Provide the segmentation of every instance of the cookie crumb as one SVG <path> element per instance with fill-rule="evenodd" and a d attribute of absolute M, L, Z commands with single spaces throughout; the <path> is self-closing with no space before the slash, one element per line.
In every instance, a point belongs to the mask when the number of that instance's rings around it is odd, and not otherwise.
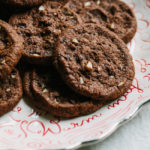
<path fill-rule="evenodd" d="M 92 4 L 89 2 L 85 2 L 84 5 L 86 7 L 90 6 Z"/>
<path fill-rule="evenodd" d="M 4 64 L 6 62 L 5 59 L 1 61 L 1 64 Z"/>
<path fill-rule="evenodd" d="M 93 66 L 91 62 L 89 61 L 88 61 L 85 66 L 86 70 L 87 70 L 91 71 L 93 68 Z"/>
<path fill-rule="evenodd" d="M 115 77 L 114 76 L 110 76 L 111 79 Z"/>
<path fill-rule="evenodd" d="M 7 87 L 6 92 L 10 92 L 11 90 L 12 89 L 8 88 Z"/>
<path fill-rule="evenodd" d="M 84 84 L 84 81 L 82 77 L 80 77 L 80 83 L 83 84 Z"/>
<path fill-rule="evenodd" d="M 123 81 L 119 83 L 118 86 L 119 87 L 123 86 L 125 83 L 124 81 Z"/>
<path fill-rule="evenodd" d="M 80 43 L 79 42 L 77 39 L 73 39 L 72 42 L 76 44 Z"/>
<path fill-rule="evenodd" d="M 99 5 L 100 5 L 101 1 L 99 0 L 97 0 L 96 4 Z"/>
<path fill-rule="evenodd" d="M 15 75 L 11 75 L 11 77 L 13 80 L 16 76 Z"/>
<path fill-rule="evenodd" d="M 52 14 L 55 16 L 57 16 L 57 13 L 55 12 Z"/>
<path fill-rule="evenodd" d="M 115 28 L 115 24 L 113 22 L 110 26 L 111 29 L 114 29 Z"/>
<path fill-rule="evenodd" d="M 55 97 L 54 102 L 57 103 L 58 103 L 57 99 Z"/>
<path fill-rule="evenodd" d="M 45 84 L 43 82 L 41 85 L 42 89 L 46 88 L 45 87 Z"/>
<path fill-rule="evenodd" d="M 44 11 L 45 10 L 44 6 L 41 5 L 39 8 L 39 11 Z"/>
<path fill-rule="evenodd" d="M 42 92 L 45 93 L 49 91 L 45 88 Z"/>
<path fill-rule="evenodd" d="M 56 34 L 61 34 L 61 30 L 58 29 L 57 31 L 55 28 L 53 32 Z"/>
<path fill-rule="evenodd" d="M 97 70 L 98 68 L 98 71 L 102 71 L 102 68 L 98 66 Z"/>
<path fill-rule="evenodd" d="M 41 56 L 38 54 L 34 54 L 36 53 L 32 54 L 34 56 Z"/>

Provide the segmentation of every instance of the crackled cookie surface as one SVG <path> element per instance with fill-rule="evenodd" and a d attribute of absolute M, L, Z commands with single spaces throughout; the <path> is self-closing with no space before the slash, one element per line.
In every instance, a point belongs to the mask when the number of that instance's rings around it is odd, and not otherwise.
<path fill-rule="evenodd" d="M 7 77 L 5 80 L 1 80 L 0 83 L 0 115 L 1 115 L 13 109 L 17 104 L 20 100 L 22 96 L 22 88 L 21 79 L 18 71 L 16 69 L 14 70 L 13 70 L 11 74 L 8 76 Z"/>
<path fill-rule="evenodd" d="M 24 40 L 24 44 L 23 59 L 33 64 L 42 64 L 46 65 L 52 62 L 49 60 L 52 58 L 52 54 L 55 49 L 55 45 L 57 41 L 58 37 L 65 28 L 79 24 L 78 17 L 67 8 L 64 8 L 60 3 L 54 2 L 46 2 L 39 7 L 32 10 L 23 14 L 12 16 L 9 22 L 16 30 L 18 34 L 22 36 Z"/>
<path fill-rule="evenodd" d="M 113 100 L 124 94 L 128 89 L 131 85 L 134 77 L 134 67 L 133 63 L 132 58 L 127 47 L 123 41 L 119 39 L 117 35 L 104 28 L 94 24 L 86 24 L 82 25 L 79 25 L 73 28 L 69 28 L 65 30 L 61 36 L 59 37 L 59 41 L 54 55 L 55 59 L 54 63 L 57 69 L 61 76 L 68 85 L 73 90 L 80 94 L 91 98 L 97 100 L 104 101 L 108 101 Z"/>
<path fill-rule="evenodd" d="M 46 68 L 44 69 L 34 70 L 32 73 L 32 89 L 34 94 L 36 98 L 38 98 L 45 103 L 46 111 L 48 106 L 49 108 L 49 112 L 55 116 L 67 118 L 75 117 L 83 115 L 86 115 L 96 111 L 97 110 L 103 106 L 104 104 L 100 102 L 94 102 L 89 98 L 87 98 L 83 96 L 77 94 L 68 88 L 61 79 L 59 75 L 53 67 L 51 67 L 51 69 Z"/>
<path fill-rule="evenodd" d="M 110 30 L 115 33 L 126 43 L 128 43 L 134 36 L 136 32 L 137 28 L 137 24 L 135 16 L 132 10 L 128 5 L 121 1 L 117 0 L 71 0 L 66 3 L 66 7 L 70 8 L 72 10 L 78 14 L 79 14 L 83 21 L 83 22 L 88 23 L 96 23 L 100 24 L 104 26 Z"/>
<path fill-rule="evenodd" d="M 6 78 L 11 72 L 20 59 L 22 55 L 23 46 L 22 41 L 23 43 L 22 39 L 11 26 L 7 23 L 1 20 L 0 21 L 0 79 Z"/>

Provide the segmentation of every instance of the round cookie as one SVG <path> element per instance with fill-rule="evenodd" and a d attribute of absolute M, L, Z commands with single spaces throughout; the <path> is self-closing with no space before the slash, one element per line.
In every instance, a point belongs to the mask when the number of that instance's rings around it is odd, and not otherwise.
<path fill-rule="evenodd" d="M 18 71 L 16 69 L 14 70 L 13 70 L 11 74 L 8 76 L 7 77 L 5 80 L 1 80 L 0 83 L 0 115 L 1 115 L 13 109 L 17 104 L 20 100 L 22 96 L 22 88 L 21 79 Z"/>
<path fill-rule="evenodd" d="M 95 102 L 89 98 L 87 98 L 77 94 L 68 88 L 61 79 L 55 69 L 54 70 L 52 66 L 51 68 L 46 68 L 42 70 L 37 70 L 33 71 L 32 76 L 32 89 L 35 97 L 38 98 L 44 102 L 49 108 L 49 112 L 53 115 L 59 117 L 68 118 L 75 117 L 83 115 L 86 115 L 94 112 L 103 106 L 104 104 L 100 102 Z"/>
<path fill-rule="evenodd" d="M 79 25 L 73 28 L 69 28 L 65 30 L 61 36 L 60 36 L 58 41 L 57 48 L 54 55 L 55 59 L 54 63 L 58 71 L 61 75 L 65 82 L 75 91 L 80 94 L 91 98 L 96 100 L 108 102 L 108 101 L 113 100 L 123 95 L 128 89 L 131 85 L 135 74 L 134 69 L 132 58 L 126 45 L 117 35 L 103 27 L 99 26 L 96 24 L 82 24 L 84 25 Z"/>
<path fill-rule="evenodd" d="M 18 8 L 19 7 L 32 7 L 37 6 L 43 3 L 45 1 L 43 0 L 2 0 L 2 2 L 10 6 L 13 6 Z"/>
<path fill-rule="evenodd" d="M 82 19 L 84 23 L 99 23 L 103 25 L 113 32 L 117 34 L 125 43 L 128 43 L 133 38 L 135 34 L 137 29 L 137 25 L 136 18 L 132 10 L 128 5 L 121 1 L 117 0 L 70 0 L 65 6 L 71 9 L 77 13 L 78 14 L 79 14 Z"/>
<path fill-rule="evenodd" d="M 9 21 L 9 22 L 16 30 L 18 34 L 22 36 L 24 40 L 24 44 L 23 59 L 28 62 L 34 64 L 42 64 L 46 65 L 51 63 L 52 54 L 55 49 L 55 44 L 59 35 L 60 35 L 61 31 L 70 26 L 73 26 L 79 23 L 78 17 L 67 8 L 64 8 L 60 3 L 54 2 L 47 2 L 43 4 L 38 8 L 35 8 L 30 11 L 23 14 L 16 15 L 11 17 Z"/>
<path fill-rule="evenodd" d="M 22 39 L 11 26 L 7 23 L 1 20 L 0 21 L 0 79 L 6 78 L 11 72 L 20 59 L 22 55 L 22 51 L 23 47 L 22 43 Z"/>

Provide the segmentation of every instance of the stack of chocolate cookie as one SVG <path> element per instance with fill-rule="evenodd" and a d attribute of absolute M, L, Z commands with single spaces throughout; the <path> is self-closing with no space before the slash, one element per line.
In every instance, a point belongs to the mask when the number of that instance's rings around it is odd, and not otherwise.
<path fill-rule="evenodd" d="M 10 110 L 18 103 L 22 96 L 22 90 L 21 79 L 18 71 L 15 67 L 22 55 L 23 47 L 23 42 L 22 38 L 18 35 L 11 25 L 1 20 L 0 21 L 0 115 L 1 115 Z"/>
<path fill-rule="evenodd" d="M 124 94 L 128 90 L 132 83 L 135 74 L 133 60 L 125 43 L 128 43 L 135 35 L 137 27 L 136 19 L 132 11 L 127 4 L 118 0 L 73 0 L 55 1 L 37 0 L 33 1 L 27 0 L 24 1 L 20 0 L 4 0 L 3 5 L 18 9 L 17 14 L 11 14 L 9 20 L 9 24 L 2 22 L 0 24 L 11 27 L 7 27 L 12 31 L 9 31 L 5 28 L 0 28 L 5 39 L 4 41 L 0 39 L 0 46 L 3 51 L 0 58 L 1 62 L 5 61 L 5 64 L 1 63 L 1 68 L 0 77 L 12 76 L 17 82 L 13 85 L 14 81 L 9 82 L 9 77 L 6 81 L 6 84 L 13 88 L 17 86 L 18 90 L 17 97 L 13 99 L 17 102 L 20 92 L 20 82 L 18 72 L 14 71 L 10 74 L 22 55 L 20 70 L 23 75 L 23 80 L 24 94 L 27 98 L 27 100 L 33 103 L 38 108 L 44 111 L 49 112 L 54 116 L 68 118 L 89 114 L 96 111 L 106 104 L 116 99 Z M 18 13 L 20 8 L 25 12 Z M 8 94 L 3 91 L 3 96 Z M 9 99 L 8 95 L 5 97 Z M 6 54 L 2 55 L 5 51 Z M 8 52 L 6 51 L 8 46 Z"/>

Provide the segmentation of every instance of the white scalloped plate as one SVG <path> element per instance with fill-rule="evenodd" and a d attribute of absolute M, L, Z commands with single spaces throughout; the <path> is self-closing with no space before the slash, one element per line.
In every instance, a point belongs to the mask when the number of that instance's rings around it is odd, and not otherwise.
<path fill-rule="evenodd" d="M 136 15 L 138 23 L 138 30 L 136 36 L 128 46 L 133 57 L 136 71 L 136 75 L 133 84 L 126 94 L 112 103 L 104 107 L 98 111 L 90 115 L 67 120 L 58 120 L 49 116 L 35 113 L 31 106 L 29 106 L 23 99 L 14 110 L 6 114 L 0 118 L 0 148 L 3 149 L 61 149 L 70 149 L 80 147 L 86 144 L 91 144 L 102 140 L 107 137 L 112 133 L 125 121 L 133 117 L 139 108 L 150 99 L 150 25 L 149 27 L 150 19 L 150 0 L 125 0 L 133 9 Z"/>

